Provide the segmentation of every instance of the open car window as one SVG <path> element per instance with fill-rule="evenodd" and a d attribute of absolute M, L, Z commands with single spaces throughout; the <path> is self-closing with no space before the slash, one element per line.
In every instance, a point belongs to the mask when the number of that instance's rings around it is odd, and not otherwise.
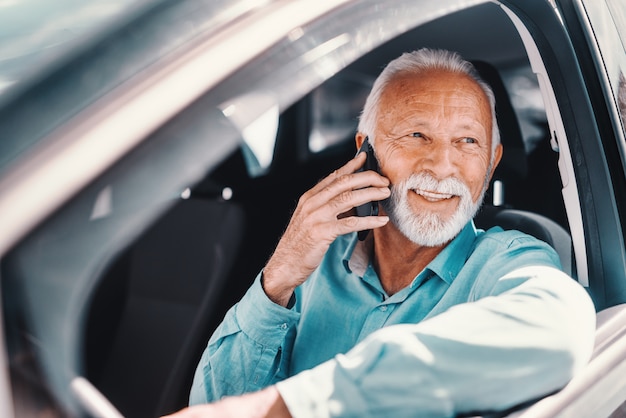
<path fill-rule="evenodd" d="M 85 377 L 126 416 L 165 414 L 185 405 L 193 367 L 213 327 L 250 284 L 276 244 L 300 194 L 354 155 L 357 117 L 373 80 L 387 62 L 405 51 L 426 47 L 453 49 L 470 59 L 497 90 L 505 153 L 488 194 L 489 206 L 532 212 L 552 220 L 571 237 L 570 272 L 590 291 L 599 310 L 626 301 L 623 274 L 615 260 L 624 256 L 618 202 L 621 185 L 605 175 L 610 168 L 592 107 L 570 43 L 549 2 L 535 1 L 527 14 L 516 1 L 399 1 L 387 9 L 375 1 L 316 4 L 306 1 L 267 3 L 267 7 L 251 7 L 252 2 L 234 2 L 216 12 L 224 3 L 164 2 L 138 19 L 124 36 L 114 33 L 98 49 L 111 68 L 129 60 L 119 72 L 104 72 L 91 50 L 49 77 L 64 81 L 52 88 L 50 83 L 33 81 L 22 104 L 0 110 L 0 131 L 30 142 L 11 149 L 1 170 L 10 171 L 17 186 L 11 200 L 29 202 L 24 208 L 2 205 L 0 224 L 6 233 L 0 248 L 12 250 L 2 260 L 2 291 L 12 379 L 22 381 L 32 375 L 39 376 L 47 400 L 75 413 L 89 408 L 89 396 L 72 382 Z M 37 94 L 55 95 L 55 89 L 68 92 L 64 102 L 34 127 L 17 117 L 51 103 L 32 99 Z M 16 408 L 33 408 L 28 391 L 17 393 Z M 96 79 L 81 91 L 72 89 L 74 79 Z M 259 28 L 265 29 L 254 44 L 248 41 Z M 71 171 L 55 170 L 66 161 Z M 240 55 L 233 54 L 233 45 L 241 45 Z M 211 15 L 213 25 L 200 23 Z M 148 370 L 156 377 L 145 383 Z"/>

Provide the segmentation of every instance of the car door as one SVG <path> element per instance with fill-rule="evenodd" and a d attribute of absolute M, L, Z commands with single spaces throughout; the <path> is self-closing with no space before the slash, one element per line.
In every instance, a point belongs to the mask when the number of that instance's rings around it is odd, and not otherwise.
<path fill-rule="evenodd" d="M 84 66 L 109 70 L 86 74 L 77 66 L 60 67 L 55 83 L 42 84 L 37 98 L 32 90 L 0 115 L 4 127 L 16 127 L 11 136 L 44 126 L 46 143 L 2 173 L 0 212 L 0 249 L 15 256 L 2 279 L 21 290 L 19 311 L 29 322 L 17 331 L 27 336 L 41 368 L 39 376 L 62 407 L 77 414 L 90 406 L 90 389 L 81 383 L 85 372 L 82 343 L 92 294 L 107 264 L 163 214 L 181 192 L 234 149 L 246 143 L 246 136 L 260 129 L 252 122 L 271 120 L 277 109 L 281 112 L 353 61 L 395 37 L 432 20 L 487 1 L 393 1 L 383 7 L 376 1 L 303 2 L 268 2 L 250 8 L 251 2 L 224 2 L 221 14 L 214 2 L 175 1 L 162 2 L 134 24 L 153 28 L 125 38 L 112 35 L 113 49 L 83 54 Z M 526 46 L 533 69 L 538 75 L 549 114 L 553 147 L 560 150 L 564 194 L 576 255 L 577 279 L 588 288 L 600 310 L 625 302 L 623 226 L 624 179 L 620 143 L 603 82 L 588 44 L 578 45 L 587 33 L 577 16 L 570 28 L 569 9 L 574 3 L 559 4 L 567 25 L 563 25 L 555 3 L 541 0 L 491 2 L 510 16 Z M 598 403 L 615 408 L 621 397 L 606 390 L 619 374 L 613 373 L 602 379 L 581 378 L 579 386 L 591 393 L 575 403 L 571 394 L 557 404 L 556 412 Z M 98 88 L 78 108 L 62 107 L 69 102 L 44 101 L 64 91 L 71 94 L 73 79 L 94 80 Z M 137 74 L 124 78 L 107 78 L 118 69 L 130 70 L 118 63 L 138 62 Z M 253 150 L 255 169 L 262 172 L 268 161 Z M 238 119 L 236 110 L 251 105 L 253 117 Z M 0 377 L 0 395 L 9 393 L 8 376 Z M 176 45 L 171 56 L 162 52 L 164 40 Z M 70 172 L 63 169 L 69 161 L 85 161 Z M 10 204 L 16 201 L 34 202 L 25 209 Z M 7 416 L 12 416 L 8 404 L 1 401 Z M 60 106 L 44 113 L 47 104 Z M 40 112 L 27 113 L 27 104 Z M 127 399 L 140 398 L 128 390 Z M 620 357 L 598 356 L 601 361 Z M 114 208 L 115 216 L 102 216 Z M 175 31 L 189 36 L 175 37 Z"/>
<path fill-rule="evenodd" d="M 84 344 L 86 319 L 98 280 L 106 266 L 170 206 L 186 187 L 197 180 L 244 140 L 251 124 L 277 106 L 282 110 L 353 60 L 396 35 L 426 21 L 483 1 L 397 1 L 392 8 L 381 8 L 377 2 L 336 1 L 316 2 L 306 1 L 283 2 L 160 1 L 81 48 L 9 97 L 1 110 L 0 135 L 9 143 L 3 152 L 0 204 L 3 310 L 10 325 L 2 330 L 8 337 L 8 358 L 12 377 L 21 365 L 24 377 L 33 372 L 45 396 L 39 398 L 32 381 L 18 388 L 13 379 L 14 404 L 29 408 L 57 407 L 73 416 L 98 406 L 98 393 L 85 381 Z M 235 110 L 250 104 L 256 117 L 240 120 Z M 8 374 L 0 376 L 3 397 L 11 397 Z M 2 403 L 3 414 L 12 417 L 11 402 Z M 128 391 L 126 397 L 140 399 Z"/>
<path fill-rule="evenodd" d="M 626 53 L 624 47 L 625 9 L 623 2 L 608 0 L 593 1 L 581 0 L 558 0 L 542 3 L 504 2 L 514 13 L 533 68 L 538 75 L 548 113 L 553 144 L 559 149 L 564 200 L 569 203 L 568 214 L 576 254 L 579 281 L 587 286 L 599 312 L 595 353 L 587 368 L 560 392 L 539 402 L 524 412 L 513 414 L 524 417 L 579 416 L 600 417 L 625 415 L 623 403 L 626 398 L 626 384 L 623 380 L 626 364 L 626 343 L 624 339 L 626 320 L 624 313 L 626 270 L 624 243 L 626 192 L 625 184 L 624 111 L 624 73 L 626 69 Z"/>

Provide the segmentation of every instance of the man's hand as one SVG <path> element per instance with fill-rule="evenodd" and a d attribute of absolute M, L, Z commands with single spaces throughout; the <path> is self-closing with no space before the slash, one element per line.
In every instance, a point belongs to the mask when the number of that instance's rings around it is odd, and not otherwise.
<path fill-rule="evenodd" d="M 210 404 L 198 405 L 186 408 L 176 413 L 162 418 L 211 418 L 215 417 L 224 418 L 292 418 L 282 398 L 277 390 L 273 385 L 260 391 L 239 396 L 227 397 L 217 402 Z"/>
<path fill-rule="evenodd" d="M 358 217 L 348 213 L 355 207 L 370 201 L 380 201 L 390 196 L 389 180 L 374 171 L 354 172 L 365 163 L 365 153 L 359 153 L 356 157 L 321 181 L 301 197 L 289 224 L 274 253 L 268 262 L 263 273 L 263 287 L 269 298 L 276 303 L 286 306 L 295 288 L 305 281 L 320 263 L 329 246 L 338 236 L 352 232 L 381 227 L 389 221 L 387 216 Z"/>

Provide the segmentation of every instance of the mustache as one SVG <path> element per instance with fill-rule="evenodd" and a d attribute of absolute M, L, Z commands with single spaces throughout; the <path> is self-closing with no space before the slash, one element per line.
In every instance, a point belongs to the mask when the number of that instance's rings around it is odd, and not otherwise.
<path fill-rule="evenodd" d="M 391 187 L 399 190 L 416 190 L 433 192 L 441 194 L 446 194 L 463 197 L 470 196 L 471 194 L 468 186 L 462 181 L 454 177 L 450 177 L 440 180 L 426 172 L 422 172 L 413 174 L 409 177 L 398 184 Z"/>

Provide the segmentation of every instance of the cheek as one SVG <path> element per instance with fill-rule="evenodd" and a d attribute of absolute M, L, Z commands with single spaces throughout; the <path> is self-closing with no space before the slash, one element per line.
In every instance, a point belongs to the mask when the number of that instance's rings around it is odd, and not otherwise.
<path fill-rule="evenodd" d="M 462 175 L 463 179 L 469 188 L 472 195 L 473 200 L 476 201 L 482 192 L 488 174 L 489 162 L 488 160 L 486 161 L 482 161 L 477 164 L 469 164 L 465 166 Z"/>
<path fill-rule="evenodd" d="M 395 143 L 388 143 L 383 146 L 378 147 L 376 151 L 379 162 L 381 173 L 393 183 L 396 183 L 404 179 L 413 173 L 413 163 L 411 158 L 408 154 L 406 150 L 402 148 Z"/>

